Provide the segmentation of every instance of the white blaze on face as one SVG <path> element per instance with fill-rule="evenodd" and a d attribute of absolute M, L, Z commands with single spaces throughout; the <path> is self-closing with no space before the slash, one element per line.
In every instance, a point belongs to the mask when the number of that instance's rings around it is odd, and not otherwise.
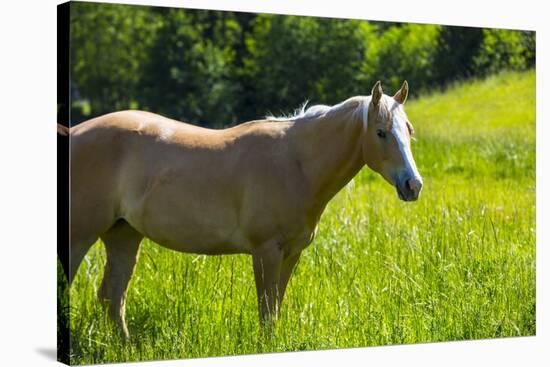
<path fill-rule="evenodd" d="M 369 97 L 366 97 L 362 104 L 363 124 L 363 129 L 366 133 L 368 126 L 368 110 L 370 103 L 371 99 L 370 95 Z"/>
<path fill-rule="evenodd" d="M 393 107 L 394 105 L 396 106 L 392 109 L 393 115 L 391 131 L 396 140 L 406 166 L 402 168 L 407 172 L 409 179 L 413 179 L 421 183 L 422 183 L 422 179 L 417 169 L 410 147 L 410 140 L 408 136 L 407 118 L 402 106 L 390 97 L 389 98 L 388 105 Z"/>

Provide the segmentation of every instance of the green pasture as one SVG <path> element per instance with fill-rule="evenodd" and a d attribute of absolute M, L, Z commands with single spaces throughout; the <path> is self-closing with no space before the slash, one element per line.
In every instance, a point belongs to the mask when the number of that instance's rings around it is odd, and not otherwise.
<path fill-rule="evenodd" d="M 212 356 L 366 346 L 534 335 L 536 331 L 535 260 L 535 72 L 508 72 L 480 81 L 471 81 L 407 102 L 406 109 L 417 133 L 412 149 L 424 181 L 423 193 L 417 202 L 407 203 L 399 200 L 394 189 L 366 168 L 332 200 L 322 218 L 316 240 L 304 252 L 288 288 L 280 318 L 271 338 L 260 338 L 251 257 L 244 255 L 204 256 L 177 253 L 144 239 L 137 268 L 130 285 L 126 316 L 132 340 L 127 343 L 112 324 L 95 296 L 101 281 L 105 255 L 102 243 L 98 241 L 86 257 L 70 290 L 71 361 L 78 364 Z"/>

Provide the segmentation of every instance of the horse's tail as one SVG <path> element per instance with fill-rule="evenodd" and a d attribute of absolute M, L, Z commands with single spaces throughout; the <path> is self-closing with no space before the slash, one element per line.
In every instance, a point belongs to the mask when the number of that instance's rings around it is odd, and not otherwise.
<path fill-rule="evenodd" d="M 69 128 L 58 123 L 57 126 L 57 132 L 58 138 L 67 137 L 69 136 Z"/>
<path fill-rule="evenodd" d="M 58 182 L 57 186 L 58 208 L 58 215 L 57 226 L 58 237 L 57 250 L 59 259 L 61 263 L 67 279 L 69 279 L 69 245 L 68 236 L 69 230 L 68 226 L 69 208 L 69 194 L 68 190 L 69 180 L 68 174 L 69 168 L 69 138 L 70 132 L 69 128 L 58 123 L 57 126 L 57 176 Z"/>

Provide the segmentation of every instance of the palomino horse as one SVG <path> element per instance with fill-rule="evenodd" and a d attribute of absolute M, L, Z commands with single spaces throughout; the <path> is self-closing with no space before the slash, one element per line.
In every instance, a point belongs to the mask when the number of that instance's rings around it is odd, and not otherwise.
<path fill-rule="evenodd" d="M 365 164 L 383 176 L 396 190 L 401 200 L 410 201 L 418 199 L 422 183 L 409 147 L 412 129 L 403 108 L 408 92 L 407 82 L 392 98 L 384 94 L 378 81 L 369 96 L 353 97 L 335 106 L 314 106 L 291 117 L 248 122 L 227 129 L 213 130 L 182 123 L 152 113 L 137 111 L 116 112 L 92 119 L 70 129 L 70 264 L 64 264 L 71 283 L 85 254 L 99 237 L 105 244 L 107 260 L 99 297 L 109 301 L 109 312 L 128 338 L 124 312 L 127 287 L 137 260 L 140 242 L 145 237 L 176 251 L 215 255 L 220 254 L 243 253 L 252 255 L 261 325 L 276 316 L 293 269 L 303 249 L 311 243 L 320 217 L 329 200 L 354 177 Z"/>

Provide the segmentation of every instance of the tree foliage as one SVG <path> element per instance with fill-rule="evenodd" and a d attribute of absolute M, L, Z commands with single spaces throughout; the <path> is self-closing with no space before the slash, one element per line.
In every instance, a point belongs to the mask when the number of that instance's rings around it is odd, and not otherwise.
<path fill-rule="evenodd" d="M 70 51 L 71 79 L 73 106 L 78 118 L 84 112 L 93 115 L 136 106 L 136 97 L 139 93 L 138 84 L 142 75 L 142 67 L 151 56 L 149 52 L 156 35 L 159 19 L 148 7 L 133 7 L 115 4 L 75 3 L 71 5 Z M 83 98 L 87 101 L 89 111 L 81 111 Z"/>
<path fill-rule="evenodd" d="M 415 88 L 427 86 L 433 78 L 435 70 L 434 65 L 436 48 L 442 26 L 435 25 L 403 24 L 403 25 L 389 27 L 377 37 L 370 38 L 370 44 L 365 55 L 363 71 L 370 81 L 378 79 L 390 90 L 396 91 L 405 79 Z"/>
<path fill-rule="evenodd" d="M 73 124 L 88 118 L 121 109 L 138 108 L 206 126 L 223 126 L 261 117 L 268 113 L 288 113 L 307 99 L 314 103 L 333 104 L 354 95 L 368 95 L 375 80 L 381 80 L 388 94 L 396 90 L 405 78 L 410 82 L 413 95 L 458 79 L 494 73 L 504 69 L 523 69 L 535 67 L 535 43 L 534 32 L 381 22 L 263 14 L 259 14 L 77 2 L 71 4 L 71 88 Z"/>
<path fill-rule="evenodd" d="M 534 66 L 535 62 L 535 36 L 534 32 L 494 29 L 483 29 L 483 40 L 478 51 L 473 58 L 477 73 L 482 74 L 494 73 L 506 68 L 517 70 L 522 70 Z"/>
<path fill-rule="evenodd" d="M 233 101 L 238 98 L 239 84 L 235 77 L 235 47 L 239 40 L 241 30 L 232 13 L 216 12 L 185 12 L 178 9 L 160 9 L 158 14 L 161 22 L 154 41 L 149 50 L 151 56 L 143 64 L 142 75 L 139 84 L 141 93 L 137 98 L 141 107 L 152 111 L 159 110 L 175 118 L 197 122 L 207 122 L 218 124 L 236 119 Z"/>
<path fill-rule="evenodd" d="M 319 103 L 336 103 L 354 94 L 368 94 L 368 86 L 363 83 L 361 69 L 366 40 L 372 28 L 368 23 L 354 20 L 328 19 L 307 17 L 260 15 L 255 19 L 253 30 L 247 35 L 246 44 L 248 53 L 244 61 L 242 76 L 247 86 L 247 100 L 253 102 L 251 111 L 252 115 L 260 116 L 268 110 L 274 113 L 279 113 L 307 100 Z"/>

